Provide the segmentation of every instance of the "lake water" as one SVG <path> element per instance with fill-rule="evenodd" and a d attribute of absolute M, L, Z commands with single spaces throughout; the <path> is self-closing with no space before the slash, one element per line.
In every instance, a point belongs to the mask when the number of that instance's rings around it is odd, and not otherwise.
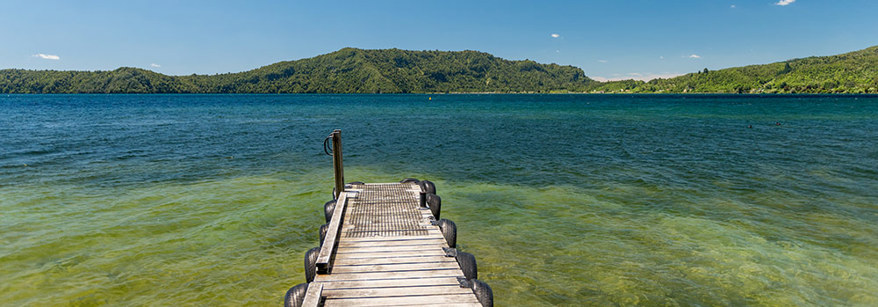
<path fill-rule="evenodd" d="M 287 288 L 304 281 L 302 258 L 305 250 L 318 245 L 317 229 L 323 223 L 322 208 L 332 189 L 331 158 L 322 153 L 322 140 L 334 129 L 342 129 L 347 181 L 386 182 L 412 177 L 434 181 L 443 200 L 443 216 L 458 223 L 460 248 L 477 256 L 480 278 L 491 285 L 498 305 L 878 305 L 878 96 L 562 95 L 0 95 L 0 305 L 279 305 Z"/>

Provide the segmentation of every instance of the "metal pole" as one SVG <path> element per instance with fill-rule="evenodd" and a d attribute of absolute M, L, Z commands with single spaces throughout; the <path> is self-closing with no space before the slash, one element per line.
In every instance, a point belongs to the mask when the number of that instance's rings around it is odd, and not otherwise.
<path fill-rule="evenodd" d="M 337 129 L 331 133 L 332 139 L 333 163 L 335 182 L 336 200 L 344 190 L 344 175 L 342 157 L 341 130 Z"/>

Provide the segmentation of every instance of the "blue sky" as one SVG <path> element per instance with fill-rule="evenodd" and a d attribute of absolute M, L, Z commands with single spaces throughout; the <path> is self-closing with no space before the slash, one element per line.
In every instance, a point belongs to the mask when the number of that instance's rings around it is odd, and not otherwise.
<path fill-rule="evenodd" d="M 218 1 L 1 1 L 0 6 L 0 68 L 75 70 L 111 70 L 122 66 L 139 67 L 171 75 L 227 73 L 248 70 L 280 61 L 306 58 L 348 47 L 424 50 L 477 50 L 514 60 L 525 59 L 580 67 L 593 79 L 648 78 L 681 74 L 707 68 L 712 69 L 766 63 L 815 55 L 832 55 L 878 45 L 878 0 L 804 0 L 556 1 Z"/>

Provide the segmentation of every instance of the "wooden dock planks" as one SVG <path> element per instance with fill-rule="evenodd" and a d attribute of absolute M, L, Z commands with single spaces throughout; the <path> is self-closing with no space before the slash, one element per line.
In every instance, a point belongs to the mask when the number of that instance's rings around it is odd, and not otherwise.
<path fill-rule="evenodd" d="M 432 224 L 433 219 L 429 209 L 419 207 L 420 187 L 414 183 L 388 183 L 384 184 L 361 184 L 353 185 L 339 196 L 318 260 L 318 273 L 308 290 L 305 307 L 317 303 L 321 297 L 325 306 L 445 305 L 452 306 L 481 306 L 471 288 L 460 286 L 459 278 L 463 278 L 463 273 L 454 257 L 446 256 L 445 250 L 448 246 L 438 226 Z"/>

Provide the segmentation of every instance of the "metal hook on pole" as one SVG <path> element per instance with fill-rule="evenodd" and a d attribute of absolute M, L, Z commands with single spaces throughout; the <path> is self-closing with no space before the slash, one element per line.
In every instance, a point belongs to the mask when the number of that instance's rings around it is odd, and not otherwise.
<path fill-rule="evenodd" d="M 326 137 L 323 143 L 323 148 L 326 155 L 332 156 L 332 152 L 333 152 L 330 141 L 333 137 L 333 134 L 331 134 L 327 137 Z"/>

